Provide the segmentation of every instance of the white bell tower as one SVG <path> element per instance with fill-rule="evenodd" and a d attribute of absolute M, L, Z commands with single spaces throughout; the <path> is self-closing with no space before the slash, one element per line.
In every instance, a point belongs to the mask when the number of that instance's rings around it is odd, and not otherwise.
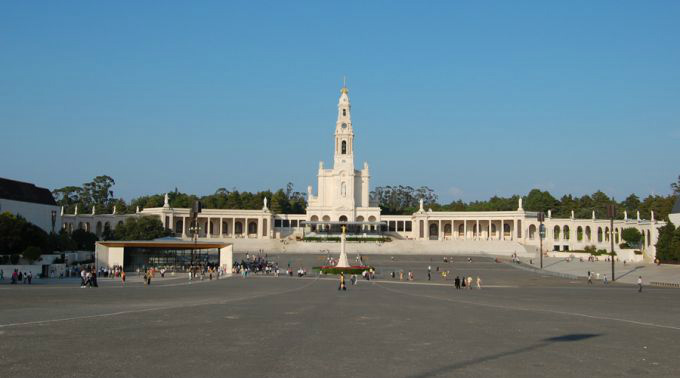
<path fill-rule="evenodd" d="M 351 106 L 348 94 L 348 90 L 343 79 L 343 86 L 341 90 L 341 95 L 338 104 L 338 116 L 336 124 L 335 139 L 334 168 L 344 168 L 353 173 L 354 168 L 353 145 L 354 136 L 351 119 Z"/>

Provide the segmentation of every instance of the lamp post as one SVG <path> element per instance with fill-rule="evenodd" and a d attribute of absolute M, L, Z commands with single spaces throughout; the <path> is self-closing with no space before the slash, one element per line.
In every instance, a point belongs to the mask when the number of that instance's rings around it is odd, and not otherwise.
<path fill-rule="evenodd" d="M 202 212 L 202 205 L 198 199 L 190 210 L 190 216 L 193 226 L 189 228 L 192 233 L 192 237 L 194 241 L 194 249 L 191 250 L 191 264 L 193 267 L 194 259 L 194 254 L 196 247 L 198 235 L 200 229 L 198 225 L 198 214 Z"/>
<path fill-rule="evenodd" d="M 55 231 L 55 227 L 57 211 L 56 210 L 52 210 L 51 213 L 51 221 L 52 231 L 53 235 Z"/>
<path fill-rule="evenodd" d="M 537 216 L 539 223 L 539 242 L 540 248 L 539 246 L 540 262 L 540 268 L 543 269 L 543 252 L 542 248 L 543 240 L 545 233 L 545 231 L 543 223 L 545 219 L 545 215 L 543 212 L 539 212 Z"/>
<path fill-rule="evenodd" d="M 615 281 L 615 265 L 614 258 L 615 254 L 614 249 L 614 220 L 616 213 L 616 206 L 613 204 L 609 204 L 607 207 L 608 216 L 610 219 L 610 232 L 611 252 L 611 256 L 612 282 Z"/>

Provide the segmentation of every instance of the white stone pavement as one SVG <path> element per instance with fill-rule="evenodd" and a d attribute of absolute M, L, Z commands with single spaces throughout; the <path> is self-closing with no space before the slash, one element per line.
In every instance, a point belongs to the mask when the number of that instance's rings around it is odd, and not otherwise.
<path fill-rule="evenodd" d="M 638 276 L 642 276 L 643 284 L 647 285 L 653 282 L 676 284 L 680 284 L 680 266 L 663 264 L 658 266 L 654 264 L 646 263 L 628 263 L 625 265 L 621 262 L 617 262 L 615 265 L 616 280 L 620 282 L 636 284 Z M 544 270 L 564 274 L 577 275 L 575 276 L 586 277 L 589 270 L 593 273 L 593 278 L 602 280 L 605 273 L 610 281 L 611 279 L 611 262 L 599 261 L 595 262 L 581 261 L 574 259 L 568 262 L 565 258 L 544 257 L 543 262 Z M 538 267 L 539 263 L 538 258 L 532 258 L 533 266 Z M 522 257 L 521 261 L 526 264 L 529 264 L 530 260 Z"/>

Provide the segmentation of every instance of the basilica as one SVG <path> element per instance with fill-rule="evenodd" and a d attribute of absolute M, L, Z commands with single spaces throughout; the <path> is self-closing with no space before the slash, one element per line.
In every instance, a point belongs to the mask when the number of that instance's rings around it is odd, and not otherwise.
<path fill-rule="evenodd" d="M 166 228 L 172 230 L 178 238 L 191 239 L 196 228 L 200 240 L 231 241 L 236 250 L 254 248 L 276 251 L 319 251 L 319 240 L 338 235 L 343 225 L 357 238 L 375 240 L 375 236 L 386 243 L 362 243 L 364 251 L 389 251 L 393 253 L 408 252 L 417 247 L 420 252 L 463 253 L 525 253 L 534 256 L 540 243 L 539 230 L 541 226 L 537 212 L 524 211 L 521 198 L 515 211 L 459 212 L 437 212 L 424 208 L 421 200 L 420 210 L 408 215 L 382 215 L 379 205 L 371 198 L 369 165 L 365 161 L 358 170 L 354 160 L 355 134 L 351 114 L 351 104 L 348 87 L 342 86 L 337 106 L 337 116 L 332 143 L 333 153 L 332 166 L 328 167 L 321 161 L 318 166 L 316 193 L 311 185 L 307 189 L 307 214 L 275 214 L 268 207 L 266 199 L 261 210 L 215 209 L 203 209 L 194 228 L 190 219 L 190 208 L 172 208 L 167 197 L 163 207 L 140 209 L 134 214 L 104 214 L 88 213 L 62 214 L 62 227 L 68 230 L 80 228 L 102 235 L 103 231 L 124 221 L 126 217 L 145 216 L 158 216 Z M 582 250 L 587 246 L 608 249 L 612 237 L 616 248 L 620 248 L 622 229 L 632 227 L 642 232 L 644 256 L 634 258 L 654 257 L 658 230 L 665 222 L 655 220 L 653 212 L 644 220 L 639 213 L 615 221 L 612 228 L 609 219 L 596 219 L 595 214 L 589 219 L 567 218 L 554 218 L 549 210 L 544 221 L 543 249 L 556 252 Z"/>

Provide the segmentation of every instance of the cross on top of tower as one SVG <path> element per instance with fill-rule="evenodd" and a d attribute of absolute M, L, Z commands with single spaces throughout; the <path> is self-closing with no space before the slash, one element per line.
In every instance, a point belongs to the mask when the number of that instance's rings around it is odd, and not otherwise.
<path fill-rule="evenodd" d="M 343 76 L 343 85 L 341 91 L 341 93 L 347 94 L 348 92 L 348 90 L 346 86 L 346 76 Z"/>

